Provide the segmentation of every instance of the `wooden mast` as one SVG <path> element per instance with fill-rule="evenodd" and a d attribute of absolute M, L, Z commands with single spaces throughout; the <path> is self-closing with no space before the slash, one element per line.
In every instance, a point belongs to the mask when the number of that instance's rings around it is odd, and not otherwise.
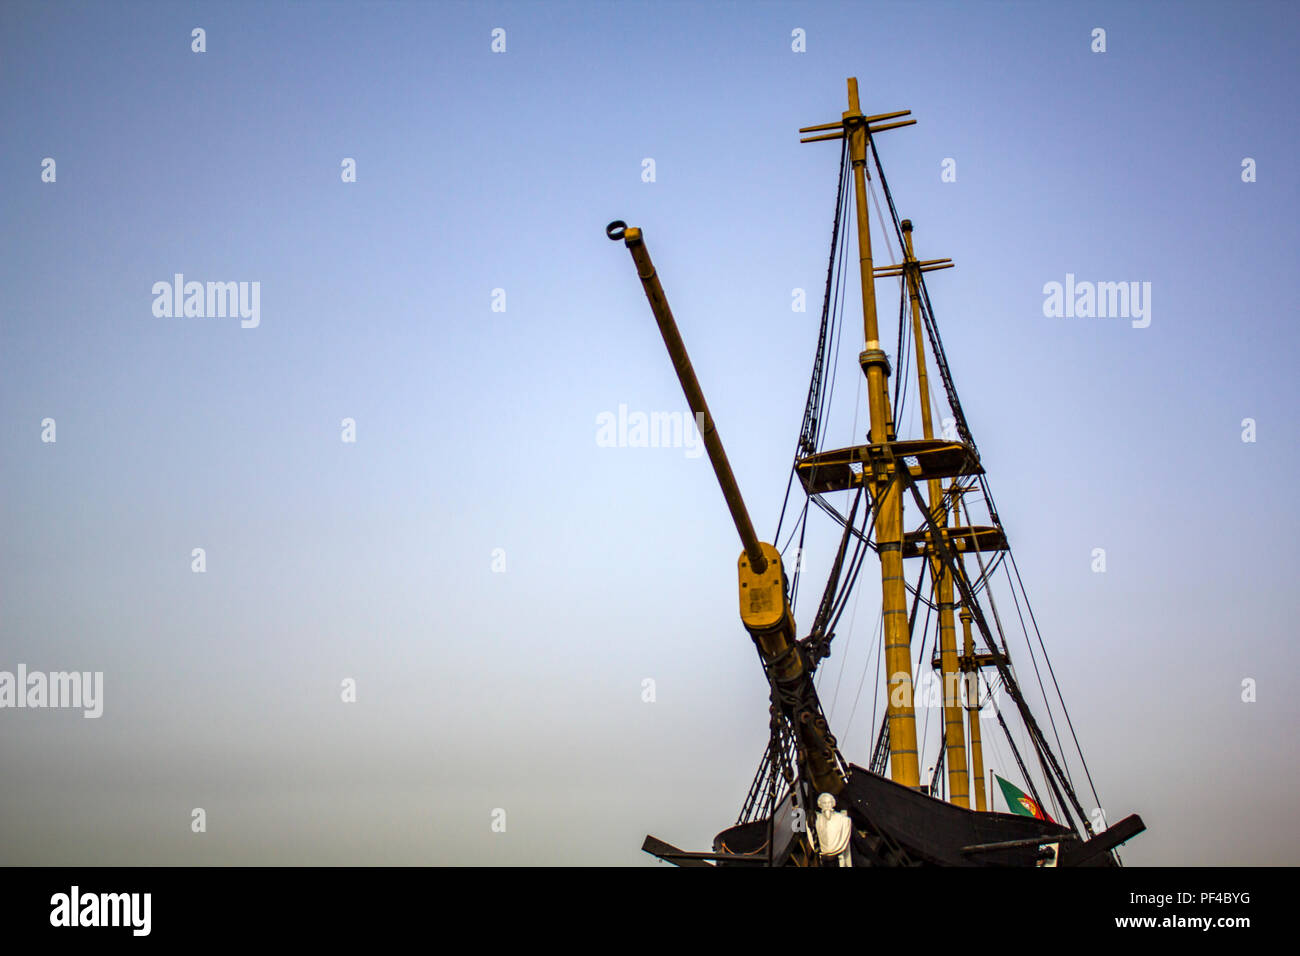
<path fill-rule="evenodd" d="M 954 618 L 953 579 L 937 545 L 926 548 L 929 554 L 939 617 L 939 647 L 943 693 L 945 765 L 947 769 L 950 801 L 957 806 L 969 807 L 969 785 L 962 700 L 958 693 L 959 675 Z M 901 224 L 905 244 L 903 270 L 906 276 L 910 301 L 918 387 L 924 439 L 934 439 L 934 434 L 921 314 L 919 285 L 921 272 L 951 267 L 950 260 L 938 260 L 922 265 L 914 255 L 911 220 L 903 220 Z M 930 512 L 936 527 L 945 530 L 949 524 L 942 483 L 937 477 L 928 480 Z"/>
<path fill-rule="evenodd" d="M 881 565 L 882 604 L 891 779 L 907 787 L 920 787 L 906 590 L 903 574 L 902 487 L 893 459 L 876 469 L 870 483 L 875 510 L 875 537 Z M 866 184 L 867 149 L 869 134 L 888 128 L 913 124 L 913 120 L 873 127 L 871 123 L 906 115 L 908 111 L 869 117 L 861 113 L 857 78 L 847 79 L 849 105 L 840 122 L 800 130 L 839 129 L 837 133 L 812 138 L 806 141 L 847 137 L 854 187 L 865 344 L 858 361 L 867 379 L 871 445 L 889 445 L 895 438 L 888 388 L 889 360 L 880 346 Z"/>

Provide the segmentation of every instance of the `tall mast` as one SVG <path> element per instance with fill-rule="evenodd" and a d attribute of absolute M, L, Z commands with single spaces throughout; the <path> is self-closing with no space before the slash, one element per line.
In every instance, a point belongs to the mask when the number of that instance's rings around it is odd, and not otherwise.
<path fill-rule="evenodd" d="M 913 697 L 909 618 L 903 569 L 903 556 L 928 555 L 935 564 L 944 643 L 943 665 L 951 677 L 945 687 L 946 756 L 952 776 L 949 790 L 955 802 L 967 806 L 969 797 L 961 703 L 956 694 L 957 655 L 953 617 L 953 578 L 942 557 L 949 549 L 941 479 L 979 473 L 978 461 L 969 445 L 935 440 L 929 410 L 928 387 L 920 335 L 919 275 L 931 268 L 943 268 L 949 260 L 915 261 L 908 238 L 907 262 L 874 269 L 866 183 L 868 147 L 875 133 L 915 123 L 914 119 L 884 123 L 910 114 L 907 110 L 867 117 L 860 110 L 857 79 L 848 79 L 849 108 L 840 121 L 801 129 L 801 133 L 829 131 L 802 142 L 847 138 L 854 184 L 865 345 L 858 359 L 868 383 L 870 445 L 811 454 L 796 462 L 801 480 L 811 493 L 825 493 L 868 484 L 873 502 L 875 545 L 880 556 L 888 734 L 891 779 L 908 787 L 919 788 L 919 763 Z M 926 437 L 916 441 L 897 441 L 888 389 L 889 361 L 880 344 L 874 278 L 907 273 L 911 287 Z M 916 536 L 902 533 L 902 495 L 915 477 L 929 481 L 931 504 L 925 511 L 936 530 Z"/>
<path fill-rule="evenodd" d="M 902 553 L 902 489 L 895 466 L 891 464 L 872 477 L 872 495 L 876 509 L 875 534 L 881 568 L 882 607 L 890 749 L 890 776 L 896 783 L 915 788 L 920 786 L 908 615 Z M 847 79 L 849 109 L 842 114 L 842 125 L 847 136 L 854 184 L 865 342 L 859 361 L 867 380 L 871 444 L 887 444 L 895 438 L 888 389 L 889 362 L 879 340 L 866 181 L 867 147 L 870 121 L 861 113 L 857 78 Z"/>
<path fill-rule="evenodd" d="M 943 694 L 945 763 L 948 776 L 950 801 L 958 806 L 969 807 L 969 783 L 962 701 L 958 693 L 959 674 L 954 621 L 953 584 L 950 570 L 945 563 L 937 546 L 928 547 L 939 613 L 939 645 Z M 920 272 L 949 267 L 953 264 L 946 259 L 921 264 L 914 255 L 911 220 L 903 220 L 901 225 L 905 244 L 903 271 L 906 275 L 911 309 L 918 387 L 924 439 L 934 439 L 934 434 L 922 326 L 919 288 Z M 941 479 L 931 477 L 928 482 L 930 512 L 939 534 L 944 534 L 949 523 Z"/>

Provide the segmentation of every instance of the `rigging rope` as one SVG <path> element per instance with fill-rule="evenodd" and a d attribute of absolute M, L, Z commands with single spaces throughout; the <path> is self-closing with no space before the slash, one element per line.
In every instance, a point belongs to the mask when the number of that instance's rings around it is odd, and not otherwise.
<path fill-rule="evenodd" d="M 802 450 L 806 455 L 815 451 L 819 427 L 818 419 L 821 408 L 822 389 L 827 338 L 831 323 L 832 294 L 836 273 L 835 267 L 842 234 L 841 224 L 845 203 L 848 165 L 847 161 L 848 149 L 846 141 L 841 148 L 839 182 L 832 231 L 831 251 L 829 255 L 826 284 L 818 341 L 803 421 L 795 453 L 796 460 Z M 778 540 L 795 474 L 793 464 L 774 540 Z"/>
<path fill-rule="evenodd" d="M 854 704 L 845 726 L 846 734 L 851 733 L 853 720 L 861 698 L 862 689 L 864 685 L 867 668 L 864 667 L 854 698 Z M 875 650 L 883 632 L 883 606 L 874 631 L 876 636 L 873 640 L 873 644 L 868 653 L 868 662 L 872 653 Z M 878 675 L 879 660 L 877 656 L 877 677 Z M 874 712 L 871 726 L 874 726 Z M 850 630 L 853 625 L 850 621 Z M 855 601 L 855 614 L 856 612 L 856 599 Z"/>
<path fill-rule="evenodd" d="M 1097 806 L 1101 807 L 1101 801 L 1098 795 L 1080 745 L 1068 711 L 1065 705 L 1051 662 L 1044 645 L 1027 594 L 1020 578 L 1020 574 L 1013 555 L 1010 555 L 1010 561 L 1011 567 L 1015 572 L 1021 592 L 1025 599 L 1026 609 L 1029 613 L 1039 643 L 1043 650 L 1045 661 L 1058 698 L 1061 702 L 1064 715 L 1092 793 Z"/>

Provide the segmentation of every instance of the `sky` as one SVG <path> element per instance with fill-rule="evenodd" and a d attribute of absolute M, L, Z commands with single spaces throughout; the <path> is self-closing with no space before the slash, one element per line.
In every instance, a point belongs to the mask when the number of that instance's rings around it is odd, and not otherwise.
<path fill-rule="evenodd" d="M 0 864 L 661 865 L 639 850 L 646 833 L 698 850 L 735 819 L 767 739 L 767 687 L 735 607 L 736 536 L 705 458 L 686 447 L 608 447 L 597 426 L 605 414 L 683 412 L 686 406 L 626 250 L 603 234 L 614 218 L 642 228 L 761 537 L 776 530 L 815 347 L 835 191 L 837 143 L 799 144 L 798 127 L 838 120 L 855 75 L 867 114 L 910 109 L 919 123 L 878 137 L 899 214 L 914 220 L 918 256 L 956 261 L 928 283 L 957 386 L 1108 819 L 1139 811 L 1150 828 L 1123 851 L 1128 865 L 1295 864 L 1298 853 L 1296 649 L 1295 363 L 1296 117 L 1300 15 L 1291 4 L 778 3 L 4 4 L 0 9 L 0 283 L 0 670 L 102 672 L 102 716 L 67 708 L 0 708 Z M 870 648 L 879 588 L 874 566 L 823 679 L 844 675 L 829 718 L 848 758 L 866 764 L 872 746 Z M 1134 282 L 1149 290 L 1149 320 L 1044 314 L 1049 282 Z M 251 317 L 169 315 L 156 288 L 187 280 L 257 284 Z M 853 399 L 857 330 L 838 366 L 835 445 L 861 441 L 862 391 Z M 808 574 L 826 573 L 830 537 L 823 529 Z M 883 323 L 895 320 L 896 292 L 881 286 Z"/>

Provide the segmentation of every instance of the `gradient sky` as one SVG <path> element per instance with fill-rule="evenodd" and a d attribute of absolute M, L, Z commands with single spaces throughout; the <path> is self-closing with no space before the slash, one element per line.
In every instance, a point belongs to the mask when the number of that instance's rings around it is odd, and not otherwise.
<path fill-rule="evenodd" d="M 1109 819 L 1140 811 L 1150 829 L 1124 850 L 1128 864 L 1294 864 L 1299 856 L 1296 673 L 1296 329 L 1290 284 L 1297 244 L 1295 95 L 1300 16 L 1291 4 L 589 4 L 16 4 L 0 7 L 0 282 L 0 669 L 104 671 L 105 713 L 0 710 L 0 862 L 66 864 L 646 864 L 645 833 L 697 850 L 735 818 L 767 737 L 766 685 L 735 610 L 736 537 L 706 461 L 675 449 L 598 447 L 595 420 L 606 410 L 678 411 L 686 407 L 626 251 L 602 232 L 617 217 L 643 228 L 761 536 L 773 533 L 808 386 L 834 200 L 837 144 L 799 145 L 797 127 L 839 119 L 848 75 L 858 76 L 866 113 L 911 109 L 919 124 L 879 138 L 899 212 L 915 222 L 918 255 L 957 261 L 929 285 L 959 390 Z M 1152 323 L 1044 317 L 1043 286 L 1070 273 L 1082 280 L 1151 282 Z M 178 272 L 193 280 L 261 282 L 261 321 L 154 317 L 151 285 Z M 826 667 L 853 683 L 866 665 L 879 587 L 871 564 L 855 625 Z M 830 719 L 850 760 L 870 757 L 870 703 L 842 690 Z M 840 371 L 838 433 L 851 442 L 854 339 Z M 808 312 L 791 312 L 791 289 L 808 289 Z M 356 158 L 357 183 L 340 182 L 342 158 Z M 1107 29 L 1107 52 L 1090 52 L 1092 28 Z M 191 53 L 192 28 L 206 29 L 207 52 Z M 194 807 L 207 811 L 207 833 L 190 832 Z M 357 681 L 357 703 L 340 701 L 342 679 Z M 194 547 L 206 548 L 207 572 L 191 573 Z M 57 443 L 40 441 L 44 418 L 57 420 Z M 356 420 L 357 442 L 341 442 L 341 419 Z M 1257 161 L 1258 182 L 1241 182 L 1244 157 Z M 791 52 L 792 29 L 806 30 L 807 53 Z M 41 182 L 43 158 L 56 159 L 57 182 Z"/>

